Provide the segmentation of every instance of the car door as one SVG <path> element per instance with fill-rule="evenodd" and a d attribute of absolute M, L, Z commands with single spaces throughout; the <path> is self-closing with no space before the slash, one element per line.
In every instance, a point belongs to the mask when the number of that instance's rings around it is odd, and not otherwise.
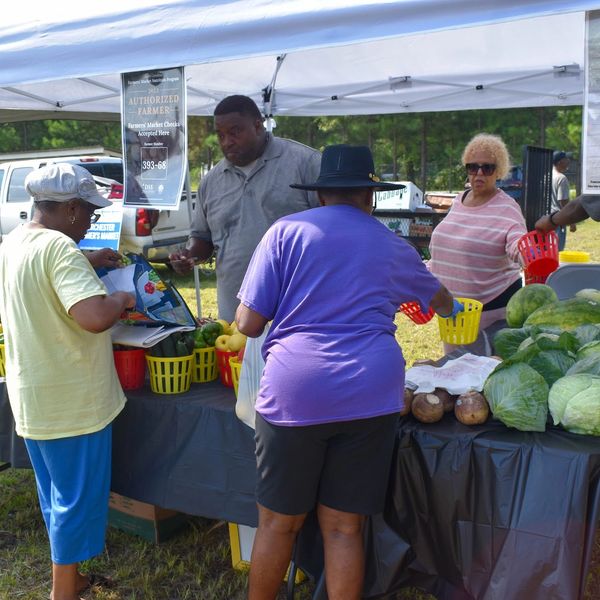
<path fill-rule="evenodd" d="M 32 166 L 20 166 L 9 169 L 7 174 L 8 180 L 5 182 L 6 190 L 5 200 L 1 209 L 1 220 L 2 234 L 5 235 L 20 224 L 30 220 L 32 211 L 32 199 L 26 191 L 24 183 L 26 176 L 35 168 Z"/>

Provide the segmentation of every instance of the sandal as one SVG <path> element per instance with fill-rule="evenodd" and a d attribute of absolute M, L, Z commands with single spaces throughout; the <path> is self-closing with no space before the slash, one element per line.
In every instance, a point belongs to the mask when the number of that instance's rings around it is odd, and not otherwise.
<path fill-rule="evenodd" d="M 110 588 L 115 586 L 115 583 L 113 579 L 99 574 L 92 573 L 87 575 L 88 583 L 78 590 L 77 594 L 83 594 L 88 591 L 97 586 L 105 588 Z M 50 593 L 49 600 L 53 600 L 53 595 L 54 594 Z M 82 597 L 80 600 L 84 600 Z"/>

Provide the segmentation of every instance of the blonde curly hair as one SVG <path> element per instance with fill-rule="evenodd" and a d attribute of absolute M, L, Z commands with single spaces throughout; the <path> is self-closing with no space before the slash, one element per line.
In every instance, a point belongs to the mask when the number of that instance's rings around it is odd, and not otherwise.
<path fill-rule="evenodd" d="M 479 133 L 472 138 L 468 143 L 465 148 L 462 155 L 462 164 L 465 165 L 470 162 L 469 157 L 478 152 L 486 152 L 492 156 L 496 165 L 496 169 L 497 179 L 503 179 L 508 175 L 510 167 L 510 157 L 506 146 L 502 139 L 496 135 L 484 133 Z"/>

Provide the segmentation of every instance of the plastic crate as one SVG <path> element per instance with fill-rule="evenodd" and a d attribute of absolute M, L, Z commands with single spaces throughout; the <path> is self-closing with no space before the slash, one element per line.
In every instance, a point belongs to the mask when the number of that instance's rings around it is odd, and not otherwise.
<path fill-rule="evenodd" d="M 547 282 L 548 275 L 538 276 L 540 275 L 531 275 L 526 268 L 523 272 L 524 281 L 525 285 L 536 284 L 543 284 Z"/>
<path fill-rule="evenodd" d="M 552 231 L 546 233 L 537 230 L 529 232 L 520 238 L 518 242 L 518 248 L 523 260 L 524 267 L 531 276 L 541 277 L 546 276 L 558 268 L 559 263 L 558 258 L 558 239 L 556 233 Z"/>
<path fill-rule="evenodd" d="M 588 263 L 590 260 L 590 256 L 588 252 L 576 251 L 559 251 L 559 263 L 563 264 L 566 263 Z"/>
<path fill-rule="evenodd" d="M 229 362 L 231 373 L 233 386 L 236 397 L 237 398 L 239 382 L 241 371 L 242 366 L 242 362 L 238 359 L 237 355 L 229 358 Z"/>
<path fill-rule="evenodd" d="M 427 313 L 423 313 L 420 306 L 418 302 L 408 302 L 400 305 L 400 310 L 407 316 L 416 324 L 425 324 L 429 322 L 433 317 L 435 313 L 431 307 L 429 309 Z"/>
<path fill-rule="evenodd" d="M 139 389 L 144 386 L 146 368 L 145 353 L 145 349 L 137 349 L 119 350 L 114 350 L 113 352 L 115 367 L 123 390 L 132 390 Z"/>
<path fill-rule="evenodd" d="M 175 394 L 185 392 L 191 388 L 192 370 L 194 355 L 193 354 L 183 357 L 170 358 L 154 357 L 146 354 L 146 359 L 148 367 L 151 388 L 154 393 L 163 394 Z"/>
<path fill-rule="evenodd" d="M 192 382 L 199 383 L 209 382 L 215 380 L 218 376 L 217 362 L 215 348 L 213 347 L 208 347 L 206 348 L 195 348 L 192 372 Z"/>
<path fill-rule="evenodd" d="M 221 382 L 224 385 L 228 387 L 234 387 L 230 363 L 229 364 L 229 359 L 233 357 L 237 357 L 237 352 L 231 351 L 225 351 L 216 349 L 216 355 L 217 365 Z"/>
<path fill-rule="evenodd" d="M 376 218 L 390 230 L 395 233 L 402 236 L 409 236 L 409 229 L 413 219 L 408 218 L 390 217 L 384 216 L 380 217 L 376 216 Z"/>
<path fill-rule="evenodd" d="M 458 345 L 470 344 L 476 340 L 479 332 L 479 325 L 483 304 L 477 300 L 466 298 L 455 298 L 464 305 L 464 311 L 460 312 L 455 318 L 445 318 L 438 316 L 438 321 L 441 340 L 449 344 Z"/>

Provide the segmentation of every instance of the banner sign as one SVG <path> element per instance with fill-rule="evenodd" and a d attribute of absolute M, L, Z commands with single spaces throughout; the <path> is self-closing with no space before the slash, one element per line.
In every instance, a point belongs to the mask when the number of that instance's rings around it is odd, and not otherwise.
<path fill-rule="evenodd" d="M 126 73 L 122 74 L 122 130 L 124 165 L 124 206 L 178 210 L 184 182 L 187 165 L 187 120 L 186 87 L 183 67 L 175 67 L 161 70 Z"/>
<path fill-rule="evenodd" d="M 586 38 L 585 49 L 586 53 L 585 68 L 585 85 L 583 119 L 583 149 L 582 172 L 582 192 L 588 194 L 600 194 L 600 11 L 586 12 Z"/>
<path fill-rule="evenodd" d="M 100 213 L 100 219 L 95 223 L 91 225 L 84 238 L 79 244 L 80 250 L 98 250 L 104 248 L 109 248 L 118 252 L 122 224 L 123 208 L 122 201 L 113 201 L 112 205 L 96 211 Z"/>

